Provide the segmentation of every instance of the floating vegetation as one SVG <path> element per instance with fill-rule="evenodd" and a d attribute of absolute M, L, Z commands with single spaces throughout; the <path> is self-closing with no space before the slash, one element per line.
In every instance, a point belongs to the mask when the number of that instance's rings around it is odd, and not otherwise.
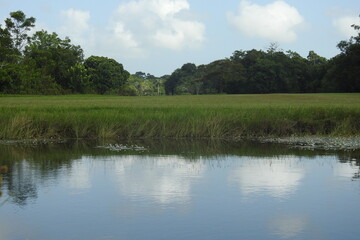
<path fill-rule="evenodd" d="M 54 144 L 58 144 L 65 143 L 68 141 L 65 139 L 53 139 L 51 138 L 47 139 L 43 139 L 39 138 L 41 139 L 30 139 L 12 140 L 0 140 L 0 144 L 7 145 L 18 145 L 16 144 L 25 145 L 31 145 L 38 146 L 36 145 Z"/>
<path fill-rule="evenodd" d="M 334 150 L 347 150 L 345 151 L 360 150 L 360 137 L 302 137 L 284 137 L 282 138 L 263 138 L 257 139 L 264 143 L 276 143 L 285 144 L 293 147 L 305 149 L 311 149 Z"/>
<path fill-rule="evenodd" d="M 98 148 L 108 149 L 112 151 L 118 151 L 116 152 L 127 151 L 132 151 L 141 152 L 148 151 L 148 149 L 142 146 L 135 145 L 131 145 L 115 144 L 110 144 L 107 146 L 98 146 Z"/>

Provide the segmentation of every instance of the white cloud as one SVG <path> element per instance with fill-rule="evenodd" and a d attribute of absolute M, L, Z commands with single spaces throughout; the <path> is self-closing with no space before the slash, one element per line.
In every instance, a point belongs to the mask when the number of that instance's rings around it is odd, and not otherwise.
<path fill-rule="evenodd" d="M 77 10 L 73 9 L 69 9 L 66 11 L 64 11 L 60 14 L 64 17 L 65 24 L 62 28 L 62 32 L 65 32 L 70 35 L 76 35 L 80 36 L 84 33 L 89 31 L 90 29 L 88 22 L 90 19 L 90 13 L 86 11 Z"/>
<path fill-rule="evenodd" d="M 200 22 L 180 16 L 183 13 L 188 13 L 190 9 L 190 5 L 187 0 L 131 0 L 131 1 L 120 3 L 119 7 L 110 15 L 108 24 L 105 26 L 97 27 L 90 24 L 90 12 L 74 9 L 69 9 L 61 13 L 63 24 L 58 30 L 62 37 L 69 36 L 73 43 L 81 45 L 87 54 L 102 55 L 117 59 L 121 57 L 132 58 L 140 58 L 146 56 L 148 52 L 158 49 L 166 49 L 175 50 L 192 49 L 201 46 L 204 40 L 205 26 Z"/>
<path fill-rule="evenodd" d="M 87 48 L 91 43 L 94 39 L 92 37 L 93 30 L 89 23 L 91 17 L 90 12 L 79 10 L 73 9 L 69 9 L 61 12 L 61 15 L 63 22 L 62 26 L 57 30 L 61 37 L 69 37 L 73 43 L 81 46 Z"/>
<path fill-rule="evenodd" d="M 333 21 L 333 25 L 338 31 L 342 36 L 349 38 L 357 35 L 357 31 L 352 28 L 351 25 L 355 24 L 360 26 L 359 17 L 355 16 L 345 16 L 343 17 L 337 18 L 334 20 Z"/>
<path fill-rule="evenodd" d="M 131 32 L 125 29 L 125 27 L 123 23 L 121 22 L 116 22 L 113 26 L 112 30 L 112 34 L 115 39 L 113 40 L 118 40 L 126 46 L 124 47 L 131 48 L 136 48 L 138 47 L 138 43 L 135 41 L 133 36 Z"/>
<path fill-rule="evenodd" d="M 168 17 L 172 17 L 177 13 L 183 10 L 189 10 L 190 6 L 187 0 L 142 0 L 138 1 L 131 1 L 127 3 L 120 4 L 118 11 L 122 14 L 129 15 L 137 15 L 142 14 L 146 12 L 148 13 L 152 13 L 158 16 L 162 19 L 166 19 Z"/>
<path fill-rule="evenodd" d="M 187 47 L 191 48 L 196 46 L 202 43 L 204 39 L 203 34 L 205 30 L 204 25 L 198 22 L 185 21 L 179 20 L 174 20 L 170 22 L 168 28 L 163 28 L 156 31 L 156 32 L 152 37 L 154 41 L 154 45 L 161 47 L 178 50 Z"/>
<path fill-rule="evenodd" d="M 135 38 L 143 44 L 141 45 L 176 50 L 181 50 L 185 48 L 196 48 L 204 41 L 205 25 L 195 20 L 190 20 L 180 17 L 179 14 L 184 11 L 189 11 L 190 6 L 187 0 L 141 0 L 139 1 L 131 1 L 127 3 L 120 4 L 115 17 L 116 21 L 123 22 L 130 32 L 134 34 Z"/>
<path fill-rule="evenodd" d="M 242 0 L 237 13 L 228 13 L 228 20 L 240 31 L 248 36 L 264 38 L 272 41 L 283 42 L 291 42 L 297 40 L 297 35 L 296 31 L 298 26 L 304 23 L 304 19 L 295 7 L 291 6 L 285 2 L 280 0 L 266 5 L 260 5 L 252 3 L 247 0 Z"/>
<path fill-rule="evenodd" d="M 114 58 L 116 59 L 125 54 L 129 56 L 137 56 L 141 51 L 138 44 L 134 39 L 132 33 L 127 30 L 122 22 L 110 22 L 108 26 L 98 28 L 89 24 L 91 16 L 89 12 L 75 9 L 69 9 L 62 12 L 63 24 L 58 31 L 63 37 L 68 36 L 74 44 L 79 44 L 85 51 L 87 53 L 91 55 L 102 55 Z"/>

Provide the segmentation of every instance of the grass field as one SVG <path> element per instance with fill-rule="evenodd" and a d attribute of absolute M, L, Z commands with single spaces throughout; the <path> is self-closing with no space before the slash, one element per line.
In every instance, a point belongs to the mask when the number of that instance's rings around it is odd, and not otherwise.
<path fill-rule="evenodd" d="M 292 135 L 360 136 L 360 94 L 272 94 L 268 95 L 219 95 L 185 96 L 133 97 L 86 95 L 52 96 L 14 96 L 4 95 L 0 96 L 0 139 L 66 138 L 202 138 L 233 138 L 255 136 L 288 136 Z"/>

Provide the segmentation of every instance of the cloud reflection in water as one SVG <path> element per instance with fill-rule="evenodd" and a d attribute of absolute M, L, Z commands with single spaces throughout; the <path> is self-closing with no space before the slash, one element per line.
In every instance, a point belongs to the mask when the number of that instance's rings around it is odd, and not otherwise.
<path fill-rule="evenodd" d="M 195 180 L 201 178 L 204 170 L 202 161 L 191 162 L 176 156 L 155 158 L 148 157 L 128 156 L 127 158 L 116 162 L 115 169 L 122 194 L 139 199 L 153 200 L 158 203 L 163 204 L 185 203 L 191 200 L 191 187 Z"/>
<path fill-rule="evenodd" d="M 285 239 L 291 239 L 299 235 L 305 230 L 307 223 L 307 221 L 305 217 L 296 215 L 279 215 L 272 219 L 269 225 L 270 231 L 273 234 Z"/>
<path fill-rule="evenodd" d="M 75 193 L 80 193 L 83 191 L 92 187 L 90 174 L 90 170 L 86 163 L 87 157 L 82 157 L 82 159 L 77 161 L 74 161 L 71 167 L 71 171 L 67 174 L 69 174 L 67 178 L 67 186 L 71 189 L 75 191 L 77 192 Z"/>
<path fill-rule="evenodd" d="M 294 157 L 285 157 L 287 158 L 257 159 L 244 159 L 242 166 L 232 171 L 229 177 L 231 182 L 235 182 L 239 184 L 242 193 L 246 196 L 254 194 L 267 194 L 275 198 L 285 198 L 290 194 L 294 193 L 304 176 L 304 169 L 298 164 L 299 160 Z"/>

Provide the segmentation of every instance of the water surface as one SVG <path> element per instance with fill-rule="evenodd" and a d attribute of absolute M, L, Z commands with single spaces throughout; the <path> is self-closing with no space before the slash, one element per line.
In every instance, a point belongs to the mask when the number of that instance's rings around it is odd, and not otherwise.
<path fill-rule="evenodd" d="M 360 231 L 358 227 L 360 212 L 359 152 L 353 151 L 340 152 L 291 149 L 280 145 L 240 142 L 235 143 L 199 141 L 160 141 L 156 142 L 118 143 L 97 143 L 69 142 L 61 144 L 0 144 L 0 165 L 8 165 L 8 171 L 2 174 L 0 205 L 0 239 L 8 240 L 27 239 L 31 240 L 106 239 L 359 239 Z"/>

